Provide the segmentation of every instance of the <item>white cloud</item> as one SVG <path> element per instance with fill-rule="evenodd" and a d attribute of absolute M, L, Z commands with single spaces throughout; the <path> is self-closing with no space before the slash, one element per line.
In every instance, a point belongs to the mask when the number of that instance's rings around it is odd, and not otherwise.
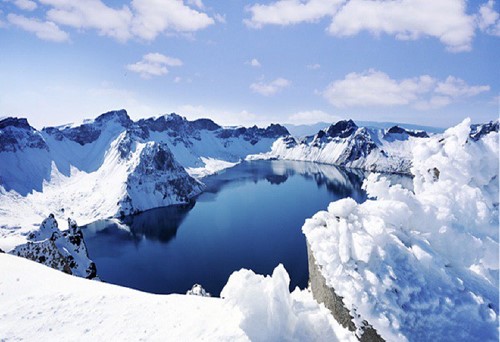
<path fill-rule="evenodd" d="M 31 0 L 14 0 L 13 3 L 19 8 L 23 10 L 30 11 L 32 11 L 36 9 L 37 7 L 37 3 Z"/>
<path fill-rule="evenodd" d="M 250 27 L 257 28 L 270 24 L 279 25 L 289 25 L 304 22 L 313 22 L 325 17 L 329 17 L 331 22 L 327 30 L 333 36 L 353 36 L 365 30 L 377 35 L 383 33 L 395 36 L 398 39 L 415 39 L 425 36 L 437 37 L 450 51 L 463 51 L 470 50 L 475 28 L 474 16 L 466 14 L 466 0 L 441 0 L 437 1 L 421 0 L 338 0 L 279 0 L 266 5 L 257 4 L 246 8 L 252 16 L 244 22 Z"/>
<path fill-rule="evenodd" d="M 187 0 L 187 2 L 189 5 L 194 6 L 200 9 L 204 9 L 205 7 L 202 1 L 203 0 Z"/>
<path fill-rule="evenodd" d="M 283 78 L 278 78 L 268 83 L 263 82 L 253 83 L 250 85 L 250 89 L 255 92 L 265 96 L 269 96 L 273 95 L 287 87 L 292 83 L 288 80 Z"/>
<path fill-rule="evenodd" d="M 497 36 L 500 36 L 500 14 L 493 9 L 495 2 L 494 0 L 489 0 L 488 2 L 480 6 L 477 21 L 478 26 L 480 30 L 489 34 Z"/>
<path fill-rule="evenodd" d="M 175 112 L 182 116 L 184 116 L 191 120 L 202 118 L 210 118 L 219 125 L 228 126 L 234 126 L 238 125 L 249 126 L 257 125 L 261 127 L 269 125 L 272 121 L 271 117 L 266 117 L 263 121 L 263 117 L 262 117 L 247 110 L 233 110 L 209 108 L 202 105 L 185 104 L 176 108 Z"/>
<path fill-rule="evenodd" d="M 394 36 L 398 39 L 416 39 L 422 36 L 431 36 L 437 38 L 452 51 L 463 51 L 470 50 L 472 39 L 474 35 L 474 17 L 466 14 L 466 2 L 462 0 L 441 0 L 437 1 L 419 0 L 384 1 L 356 0 L 348 2 L 333 18 L 332 22 L 328 29 L 329 33 L 336 36 L 351 36 L 365 30 L 375 34 L 385 33 Z"/>
<path fill-rule="evenodd" d="M 47 18 L 54 23 L 82 30 L 95 30 L 101 35 L 108 36 L 124 42 L 132 38 L 136 38 L 152 42 L 160 34 L 183 33 L 191 33 L 205 28 L 215 23 L 214 19 L 210 17 L 205 13 L 191 8 L 182 1 L 176 0 L 133 0 L 128 4 L 116 8 L 108 6 L 102 0 L 87 0 L 83 1 L 63 0 L 39 0 L 40 3 L 50 7 L 46 13 Z M 203 8 L 203 3 L 199 0 L 194 0 L 189 2 L 194 7 Z M 17 0 L 21 1 L 32 1 L 30 0 Z"/>
<path fill-rule="evenodd" d="M 459 97 L 471 97 L 483 92 L 489 91 L 491 87 L 487 86 L 471 86 L 467 85 L 465 81 L 461 79 L 452 76 L 448 76 L 444 82 L 439 82 L 435 90 L 436 93 L 454 98 Z"/>
<path fill-rule="evenodd" d="M 69 40 L 69 35 L 58 27 L 55 23 L 48 21 L 41 21 L 35 18 L 29 18 L 24 16 L 13 14 L 12 13 L 7 15 L 7 19 L 9 23 L 18 27 L 24 30 L 35 34 L 39 39 L 46 40 L 56 42 L 64 42 Z"/>
<path fill-rule="evenodd" d="M 206 14 L 193 9 L 185 5 L 183 1 L 175 0 L 132 0 L 132 7 L 134 11 L 134 19 L 132 25 L 132 32 L 137 36 L 146 40 L 154 40 L 158 34 L 165 32 L 178 32 L 185 33 L 194 32 L 205 28 L 215 23 L 213 19 Z"/>
<path fill-rule="evenodd" d="M 308 68 L 306 69 L 313 70 L 317 70 L 321 68 L 321 65 L 317 63 L 313 64 L 310 64 L 306 66 Z"/>
<path fill-rule="evenodd" d="M 387 106 L 410 105 L 418 109 L 426 109 L 442 107 L 447 105 L 460 98 L 474 96 L 489 90 L 490 86 L 470 86 L 463 80 L 450 75 L 445 81 L 440 81 L 427 75 L 399 80 L 392 79 L 385 73 L 371 69 L 362 73 L 350 73 L 343 79 L 332 82 L 323 92 L 323 96 L 333 105 L 340 108 L 349 107 Z"/>
<path fill-rule="evenodd" d="M 247 7 L 247 11 L 251 13 L 251 18 L 244 21 L 247 26 L 254 28 L 260 28 L 265 25 L 269 24 L 280 25 L 286 25 L 297 24 L 303 22 L 314 22 L 328 15 L 332 15 L 336 12 L 338 7 L 345 1 L 341 0 L 309 0 L 305 1 L 299 0 L 280 0 L 268 5 L 257 4 Z"/>
<path fill-rule="evenodd" d="M 148 79 L 154 76 L 159 76 L 164 75 L 168 73 L 168 67 L 174 67 L 184 65 L 180 59 L 174 58 L 158 53 L 149 53 L 142 57 L 141 61 L 126 66 L 127 69 L 133 72 L 139 73 L 142 78 Z"/>
<path fill-rule="evenodd" d="M 261 67 L 261 63 L 257 60 L 259 59 L 254 58 L 253 59 L 245 63 L 246 64 L 247 64 L 253 67 Z"/>
<path fill-rule="evenodd" d="M 321 122 L 325 122 L 332 123 L 341 120 L 341 118 L 337 116 L 332 115 L 320 110 L 313 110 L 309 111 L 304 111 L 298 112 L 289 116 L 285 122 L 296 125 L 316 123 Z"/>
<path fill-rule="evenodd" d="M 68 0 L 40 0 L 41 3 L 53 7 L 47 11 L 47 18 L 61 25 L 72 27 L 80 30 L 91 29 L 97 30 L 100 35 L 109 36 L 121 41 L 126 41 L 132 37 L 129 27 L 133 16 L 131 11 L 126 5 L 119 9 L 111 8 L 99 0 L 74 1 Z"/>

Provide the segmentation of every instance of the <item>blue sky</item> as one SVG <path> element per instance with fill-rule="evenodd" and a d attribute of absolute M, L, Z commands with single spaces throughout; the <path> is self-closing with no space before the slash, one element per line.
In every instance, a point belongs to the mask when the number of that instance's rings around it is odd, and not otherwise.
<path fill-rule="evenodd" d="M 475 122 L 488 121 L 499 117 L 500 30 L 499 5 L 492 0 L 471 1 L 451 0 L 283 0 L 279 1 L 139 0 L 124 1 L 108 0 L 0 0 L 0 116 L 25 116 L 36 128 L 80 121 L 113 109 L 125 108 L 134 119 L 175 112 L 189 118 L 208 117 L 223 125 L 265 125 L 271 122 L 303 124 L 347 118 L 375 121 L 392 121 L 446 127 L 457 123 L 469 116 Z"/>

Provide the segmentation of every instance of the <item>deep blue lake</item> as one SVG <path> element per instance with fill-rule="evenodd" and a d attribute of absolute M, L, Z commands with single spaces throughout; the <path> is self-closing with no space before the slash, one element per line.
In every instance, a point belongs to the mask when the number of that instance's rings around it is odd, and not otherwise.
<path fill-rule="evenodd" d="M 367 197 L 361 188 L 364 172 L 305 162 L 277 161 L 252 161 L 242 163 L 217 175 L 203 179 L 208 189 L 198 197 L 193 205 L 154 209 L 126 219 L 122 222 L 102 221 L 88 225 L 83 231 L 91 259 L 96 263 L 98 275 L 103 281 L 154 293 L 185 293 L 197 282 L 213 295 L 218 296 L 231 273 L 242 268 L 247 268 L 261 274 L 270 274 L 279 263 L 283 264 L 290 275 L 291 280 L 290 289 L 307 287 L 308 275 L 306 244 L 301 228 L 305 220 L 320 210 L 325 210 L 330 202 L 341 198 L 350 197 L 361 203 Z"/>

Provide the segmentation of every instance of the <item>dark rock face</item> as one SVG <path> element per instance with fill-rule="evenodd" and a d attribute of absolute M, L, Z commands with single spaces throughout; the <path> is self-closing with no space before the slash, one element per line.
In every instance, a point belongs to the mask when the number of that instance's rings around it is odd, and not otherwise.
<path fill-rule="evenodd" d="M 87 249 L 81 229 L 78 227 L 75 221 L 68 219 L 68 230 L 62 232 L 58 228 L 58 224 L 52 213 L 48 218 L 43 221 L 39 230 L 30 233 L 28 237 L 30 241 L 25 244 L 18 246 L 9 253 L 11 254 L 26 258 L 64 272 L 91 279 L 95 278 L 97 275 L 95 263 L 91 261 L 88 257 Z"/>
<path fill-rule="evenodd" d="M 116 120 L 119 123 L 124 127 L 126 128 L 130 126 L 133 122 L 130 118 L 126 110 L 122 109 L 120 110 L 107 112 L 102 114 L 95 119 L 95 122 L 101 124 L 108 122 L 112 120 Z"/>
<path fill-rule="evenodd" d="M 74 141 L 83 146 L 84 145 L 94 142 L 100 137 L 102 128 L 112 121 L 119 123 L 122 127 L 126 128 L 130 127 L 133 123 L 125 110 L 120 110 L 116 111 L 112 111 L 99 115 L 93 122 L 83 123 L 82 125 L 75 127 L 68 127 L 60 129 L 51 127 L 45 128 L 42 130 L 49 135 L 53 136 L 56 140 L 60 141 L 64 138 Z"/>
<path fill-rule="evenodd" d="M 326 280 L 321 273 L 319 266 L 317 265 L 312 252 L 308 243 L 307 244 L 308 261 L 309 271 L 310 286 L 313 296 L 313 298 L 320 303 L 323 303 L 327 309 L 329 309 L 336 321 L 345 328 L 351 331 L 356 331 L 357 328 L 353 321 L 353 318 L 343 302 L 343 298 L 339 296 L 335 293 L 335 289 L 328 287 Z M 364 325 L 360 329 L 362 333 L 358 338 L 360 341 L 375 342 L 385 341 L 368 322 L 364 321 Z"/>
<path fill-rule="evenodd" d="M 148 143 L 141 152 L 140 157 L 140 162 L 127 178 L 127 189 L 128 195 L 118 203 L 120 207 L 120 211 L 121 215 L 126 215 L 135 214 L 139 211 L 134 203 L 134 194 L 141 192 L 149 193 L 154 198 L 161 199 L 159 205 L 168 205 L 168 199 L 174 199 L 175 203 L 186 204 L 190 202 L 193 197 L 201 192 L 203 185 L 187 174 L 185 170 L 175 159 L 172 153 L 166 144 L 162 143 Z"/>
<path fill-rule="evenodd" d="M 192 124 L 195 129 L 202 130 L 214 131 L 221 128 L 222 127 L 216 124 L 216 123 L 209 119 L 198 119 L 194 121 L 193 120 Z"/>
<path fill-rule="evenodd" d="M 47 150 L 48 152 L 48 147 L 40 133 L 30 126 L 26 118 L 14 118 L 11 117 L 0 120 L 0 152 L 15 152 L 19 150 L 21 151 L 27 148 L 33 148 Z"/>
<path fill-rule="evenodd" d="M 7 117 L 1 120 L 0 121 L 0 130 L 9 127 L 15 127 L 23 129 L 32 129 L 32 128 L 29 124 L 26 118 Z"/>
<path fill-rule="evenodd" d="M 396 134 L 404 136 L 410 136 L 420 138 L 428 138 L 429 136 L 425 131 L 421 131 L 407 130 L 401 127 L 397 126 L 390 127 L 387 131 L 385 136 L 389 135 L 393 134 L 392 135 Z"/>
<path fill-rule="evenodd" d="M 482 137 L 492 132 L 499 132 L 499 122 L 498 120 L 494 122 L 492 121 L 486 124 L 477 125 L 479 124 L 471 125 L 471 130 L 469 136 L 473 141 L 478 141 Z"/>
<path fill-rule="evenodd" d="M 349 143 L 349 147 L 348 149 L 349 153 L 344 161 L 343 159 L 341 166 L 347 162 L 357 160 L 361 158 L 366 158 L 371 151 L 377 148 L 377 146 L 371 137 L 368 131 L 364 128 L 356 133 L 353 139 Z"/>
<path fill-rule="evenodd" d="M 341 120 L 343 121 L 338 121 L 336 124 L 332 125 L 326 130 L 326 134 L 330 137 L 335 138 L 335 137 L 342 138 L 346 138 L 350 136 L 357 130 L 358 126 L 351 120 Z"/>

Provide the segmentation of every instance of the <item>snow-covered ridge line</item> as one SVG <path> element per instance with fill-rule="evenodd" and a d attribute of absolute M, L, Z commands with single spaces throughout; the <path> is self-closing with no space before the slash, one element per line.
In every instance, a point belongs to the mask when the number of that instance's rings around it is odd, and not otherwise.
<path fill-rule="evenodd" d="M 359 127 L 351 119 L 335 123 L 313 135 L 299 139 L 290 136 L 278 139 L 273 145 L 271 151 L 257 156 L 249 156 L 253 159 L 283 159 L 315 162 L 362 169 L 370 171 L 410 174 L 411 162 L 411 149 L 417 140 L 428 138 L 428 134 L 423 131 L 409 130 L 398 126 L 394 126 L 388 129 L 382 129 Z"/>
<path fill-rule="evenodd" d="M 498 341 L 499 307 L 499 220 L 499 143 L 498 122 L 481 125 L 471 125 L 468 119 L 461 124 L 447 130 L 444 134 L 420 140 L 415 144 L 412 159 L 414 193 L 399 186 L 391 186 L 385 178 L 375 174 L 369 175 L 364 185 L 371 199 L 359 205 L 351 199 L 344 199 L 330 204 L 327 211 L 321 211 L 305 222 L 303 229 L 318 268 L 328 285 L 342 300 L 349 313 L 359 336 L 363 334 L 363 327 L 369 323 L 384 340 L 440 340 L 448 338 L 455 340 Z"/>
<path fill-rule="evenodd" d="M 189 121 L 176 114 L 132 121 L 125 110 L 107 112 L 92 120 L 87 120 L 81 124 L 45 128 L 39 131 L 30 126 L 26 119 L 8 118 L 0 120 L 0 247 L 7 251 L 27 242 L 24 233 L 35 229 L 51 212 L 59 219 L 66 220 L 70 217 L 83 225 L 101 219 L 124 216 L 163 206 L 188 203 L 203 190 L 203 184 L 191 176 L 186 169 L 194 176 L 202 177 L 234 165 L 250 154 L 268 151 L 272 143 L 279 137 L 289 133 L 280 125 L 271 125 L 266 129 L 256 127 L 225 129 L 208 119 Z"/>

